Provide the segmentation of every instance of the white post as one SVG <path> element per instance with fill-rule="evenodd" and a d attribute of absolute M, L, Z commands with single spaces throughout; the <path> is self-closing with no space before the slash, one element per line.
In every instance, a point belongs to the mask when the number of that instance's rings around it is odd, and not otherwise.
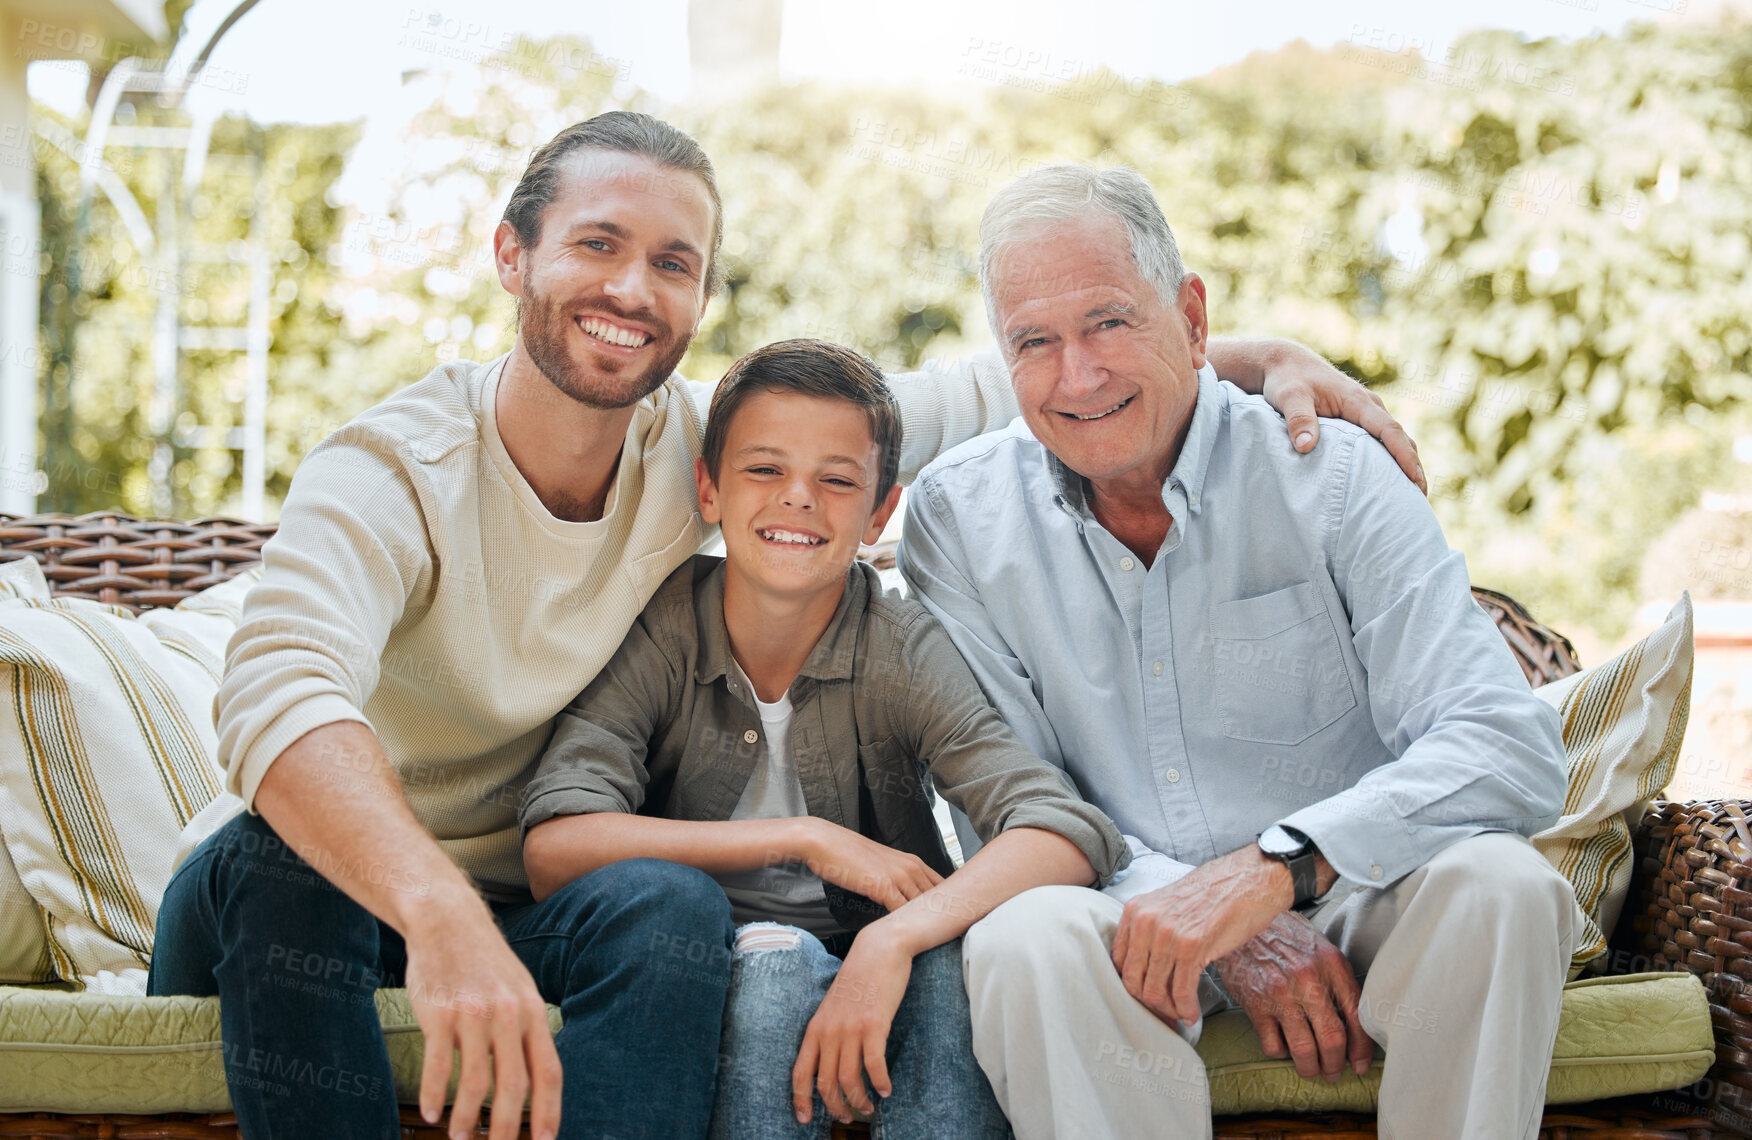
<path fill-rule="evenodd" d="M 4 252 L 4 273 L 0 273 L 0 512 L 25 515 L 35 514 L 37 496 L 44 488 L 45 480 L 37 452 L 38 348 L 38 274 L 39 214 L 35 198 L 6 193 L 0 196 L 0 245 Z"/>
<path fill-rule="evenodd" d="M 265 471 L 265 425 L 268 379 L 268 359 L 270 343 L 268 314 L 273 273 L 272 256 L 263 244 L 258 244 L 253 253 L 251 268 L 251 290 L 246 333 L 247 357 L 247 383 L 244 412 L 242 487 L 242 515 L 250 522 L 263 522 Z M 265 206 L 258 200 L 256 217 L 265 212 Z"/>
<path fill-rule="evenodd" d="M 39 381 L 38 317 L 40 209 L 36 197 L 34 155 L 30 145 L 25 69 L 28 61 L 15 51 L 0 52 L 0 123 L 7 124 L 16 141 L 0 167 L 0 364 L 0 513 L 35 514 L 37 497 L 44 484 L 37 444 L 38 385 Z"/>

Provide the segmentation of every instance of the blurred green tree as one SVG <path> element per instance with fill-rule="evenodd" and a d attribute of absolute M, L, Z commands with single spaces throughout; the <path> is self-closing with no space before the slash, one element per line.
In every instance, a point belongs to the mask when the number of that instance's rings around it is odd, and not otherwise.
<path fill-rule="evenodd" d="M 957 96 L 815 85 L 760 91 L 730 105 L 660 108 L 625 80 L 626 67 L 577 39 L 520 42 L 471 71 L 412 77 L 406 96 L 421 109 L 394 128 L 221 126 L 223 146 L 261 155 L 278 264 L 270 380 L 270 500 L 283 494 L 300 455 L 355 413 L 449 358 L 490 358 L 512 345 L 512 308 L 491 267 L 491 231 L 532 147 L 569 123 L 612 106 L 655 110 L 697 134 L 719 166 L 729 286 L 710 307 L 683 369 L 709 379 L 741 353 L 779 337 L 819 336 L 851 344 L 893 369 L 987 343 L 975 264 L 979 212 L 999 184 L 1046 161 L 1127 163 L 1153 180 L 1190 266 L 1207 279 L 1216 332 L 1276 333 L 1302 339 L 1381 392 L 1422 443 L 1438 512 L 1479 579 L 1515 591 L 1548 620 L 1616 632 L 1630 618 L 1649 541 L 1709 488 L 1735 480 L 1728 448 L 1752 408 L 1752 197 L 1752 28 L 1726 17 L 1716 24 L 1632 28 L 1625 36 L 1529 43 L 1499 32 L 1466 36 L 1434 60 L 1346 45 L 1324 52 L 1298 44 L 1175 88 L 1096 70 L 1061 82 L 972 60 L 967 74 L 990 89 Z M 44 159 L 45 314 L 78 312 L 86 323 L 71 356 L 46 335 L 45 383 L 70 382 L 71 401 L 46 402 L 45 431 L 67 429 L 77 458 L 50 491 L 57 506 L 146 508 L 142 419 L 152 295 L 113 213 L 95 206 L 80 250 L 61 249 L 75 169 L 53 153 Z M 225 510 L 239 488 L 229 451 L 191 446 L 177 457 L 178 512 Z M 190 364 L 182 412 L 200 425 L 233 423 L 241 364 L 219 357 Z M 239 321 L 239 284 L 194 276 L 180 284 L 188 323 Z M 198 226 L 216 242 L 246 232 L 251 187 L 213 181 Z M 143 158 L 126 175 L 145 202 L 160 177 Z"/>
<path fill-rule="evenodd" d="M 248 274 L 226 262 L 193 259 L 168 276 L 142 255 L 116 211 L 100 197 L 86 208 L 83 228 L 77 225 L 78 166 L 65 148 L 39 147 L 39 185 L 44 215 L 43 305 L 45 509 L 83 511 L 106 507 L 150 514 L 154 494 L 146 471 L 154 446 L 148 411 L 154 377 L 152 328 L 159 295 L 177 293 L 179 321 L 188 326 L 242 326 L 248 302 Z M 339 314 L 328 307 L 335 272 L 329 257 L 342 232 L 343 214 L 327 199 L 357 127 L 261 126 L 227 118 L 215 125 L 206 175 L 192 202 L 193 241 L 222 249 L 247 239 L 259 182 L 266 182 L 264 232 L 277 269 L 271 307 L 270 495 L 282 498 L 298 456 L 322 436 L 306 424 L 313 400 L 330 431 L 335 398 L 346 404 L 345 347 L 334 343 Z M 222 433 L 241 423 L 245 363 L 240 353 L 192 352 L 183 361 L 172 473 L 173 512 L 188 515 L 212 513 L 237 494 L 239 475 Z M 162 151 L 118 152 L 106 157 L 149 217 L 155 217 L 163 187 L 180 175 L 180 154 Z M 76 138 L 86 125 L 32 105 L 54 138 Z M 172 118 L 147 100 L 133 112 L 141 126 Z"/>

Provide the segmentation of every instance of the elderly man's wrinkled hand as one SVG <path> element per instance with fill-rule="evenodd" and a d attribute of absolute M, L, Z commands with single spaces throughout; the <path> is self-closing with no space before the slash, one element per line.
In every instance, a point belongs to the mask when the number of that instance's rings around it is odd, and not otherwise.
<path fill-rule="evenodd" d="M 1299 914 L 1288 912 L 1279 915 L 1265 930 L 1216 963 L 1224 987 L 1251 1019 L 1267 1057 L 1282 1058 L 1287 1050 L 1300 1076 L 1309 1079 L 1322 1074 L 1329 1083 L 1339 1080 L 1347 1061 L 1358 1075 L 1366 1072 L 1373 1056 L 1374 1042 L 1363 1029 L 1359 1017 L 1360 988 L 1346 956 Z"/>
<path fill-rule="evenodd" d="M 1128 992 L 1166 1021 L 1189 1026 L 1201 1016 L 1197 983 L 1206 966 L 1246 943 L 1267 927 L 1294 899 L 1288 870 L 1250 845 L 1198 867 L 1177 882 L 1126 902 L 1112 946 L 1112 960 Z"/>

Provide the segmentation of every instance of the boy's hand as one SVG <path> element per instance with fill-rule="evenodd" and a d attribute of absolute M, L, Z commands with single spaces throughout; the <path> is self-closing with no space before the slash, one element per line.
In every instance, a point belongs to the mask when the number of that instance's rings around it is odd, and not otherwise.
<path fill-rule="evenodd" d="M 886 1043 L 892 1022 L 910 979 L 913 957 L 910 950 L 876 923 L 859 933 L 835 980 L 808 1027 L 792 1074 L 794 1108 L 798 1122 L 808 1124 L 812 1115 L 812 1091 L 819 1091 L 828 1112 L 839 1122 L 850 1123 L 853 1107 L 868 1116 L 875 1111 L 865 1083 L 865 1073 L 879 1095 L 886 1097 L 893 1091 L 886 1067 Z"/>
<path fill-rule="evenodd" d="M 824 880 L 874 900 L 892 911 L 942 882 L 942 877 L 917 856 L 891 848 L 831 822 L 809 816 L 802 855 L 809 870 Z"/>

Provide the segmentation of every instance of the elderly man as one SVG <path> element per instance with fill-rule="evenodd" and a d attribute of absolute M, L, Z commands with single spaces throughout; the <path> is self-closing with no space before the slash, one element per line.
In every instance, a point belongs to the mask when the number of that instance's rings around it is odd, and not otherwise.
<path fill-rule="evenodd" d="M 1472 602 L 1463 557 L 1448 548 L 1429 506 L 1367 435 L 1335 422 L 1317 453 L 1297 453 L 1268 405 L 1220 382 L 1207 362 L 1206 288 L 1187 271 L 1150 187 L 1135 173 L 1060 166 L 1037 170 L 998 192 L 981 220 L 982 273 L 989 311 L 1023 416 L 1007 430 L 960 445 L 927 468 L 915 486 L 900 560 L 910 584 L 945 624 L 1004 717 L 1121 826 L 1141 858 L 1120 897 L 1068 886 L 1035 889 L 998 908 L 968 934 L 964 956 L 979 1058 L 1020 1137 L 1198 1137 L 1212 1134 L 1204 1070 L 1191 1046 L 1202 1014 L 1223 1000 L 1204 972 L 1212 965 L 1273 1056 L 1291 1052 L 1304 1076 L 1365 1072 L 1376 1041 L 1387 1048 L 1379 1115 L 1382 1137 L 1533 1137 L 1578 913 L 1570 887 L 1524 839 L 1556 818 L 1565 788 L 1559 720 L 1530 690 L 1490 622 Z"/>

